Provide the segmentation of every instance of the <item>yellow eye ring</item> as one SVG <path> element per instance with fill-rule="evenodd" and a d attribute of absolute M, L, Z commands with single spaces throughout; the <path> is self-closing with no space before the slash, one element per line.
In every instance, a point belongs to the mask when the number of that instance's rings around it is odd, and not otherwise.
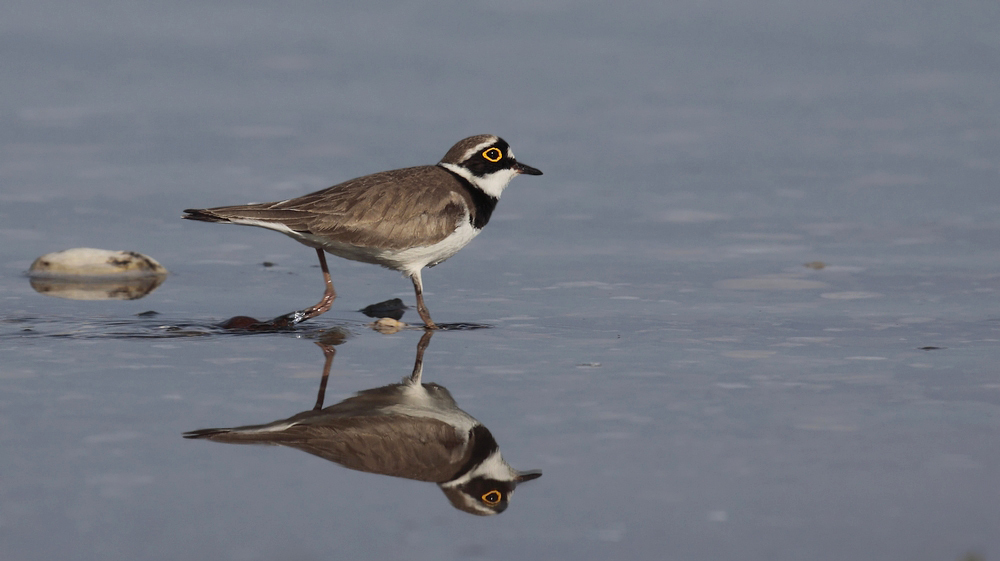
<path fill-rule="evenodd" d="M 503 155 L 501 151 L 498 148 L 492 147 L 483 152 L 482 155 L 484 158 L 491 162 L 497 162 L 502 159 Z"/>
<path fill-rule="evenodd" d="M 496 490 L 492 490 L 482 495 L 481 499 L 489 506 L 496 506 L 500 501 L 502 497 L 501 493 Z"/>

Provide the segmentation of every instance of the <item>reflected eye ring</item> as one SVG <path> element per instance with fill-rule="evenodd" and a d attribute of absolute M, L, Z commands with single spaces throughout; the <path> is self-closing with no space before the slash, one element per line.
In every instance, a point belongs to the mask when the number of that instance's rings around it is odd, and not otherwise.
<path fill-rule="evenodd" d="M 485 159 L 491 162 L 495 163 L 501 160 L 503 156 L 502 152 L 496 147 L 491 147 L 484 151 L 482 155 Z"/>
<path fill-rule="evenodd" d="M 499 503 L 502 498 L 502 494 L 496 490 L 491 490 L 484 494 L 483 494 L 481 498 L 483 502 L 489 506 L 495 506 Z"/>

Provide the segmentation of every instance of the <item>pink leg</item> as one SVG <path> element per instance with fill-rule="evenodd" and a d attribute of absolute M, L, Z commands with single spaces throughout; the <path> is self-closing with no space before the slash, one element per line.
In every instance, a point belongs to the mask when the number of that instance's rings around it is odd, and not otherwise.
<path fill-rule="evenodd" d="M 410 277 L 414 287 L 416 296 L 418 313 L 425 324 L 425 329 L 437 329 L 439 328 L 433 321 L 430 316 L 429 311 L 424 303 L 422 285 L 421 274 L 419 270 Z"/>
<path fill-rule="evenodd" d="M 268 322 L 274 327 L 289 327 L 318 316 L 326 312 L 331 308 L 336 296 L 331 276 L 328 269 L 324 251 L 321 249 L 316 249 L 320 263 L 326 287 L 323 297 L 317 304 L 305 309 L 280 316 Z"/>

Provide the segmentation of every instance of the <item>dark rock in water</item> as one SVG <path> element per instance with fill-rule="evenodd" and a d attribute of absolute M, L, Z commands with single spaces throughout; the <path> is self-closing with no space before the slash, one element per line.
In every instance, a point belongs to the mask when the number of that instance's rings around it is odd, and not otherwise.
<path fill-rule="evenodd" d="M 268 327 L 273 328 L 273 326 L 267 326 L 266 322 L 262 322 L 252 317 L 246 316 L 235 316 L 224 321 L 219 324 L 219 327 L 226 329 L 247 330 L 253 330 Z"/>
<path fill-rule="evenodd" d="M 401 319 L 407 307 L 400 298 L 396 298 L 367 306 L 359 311 L 369 317 L 376 318 L 389 318 L 397 320 Z"/>

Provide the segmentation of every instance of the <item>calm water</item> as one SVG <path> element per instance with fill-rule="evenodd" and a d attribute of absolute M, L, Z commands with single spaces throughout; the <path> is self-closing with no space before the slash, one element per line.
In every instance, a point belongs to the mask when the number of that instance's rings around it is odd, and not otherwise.
<path fill-rule="evenodd" d="M 647 2 L 367 3 L 354 6 L 253 2 L 214 4 L 9 1 L 0 26 L 0 554 L 5 560 L 206 559 L 951 559 L 1000 556 L 1000 378 L 996 364 L 1000 339 L 1000 89 L 1000 7 L 994 2 Z M 182 439 L 192 429 L 269 423 L 313 408 L 325 364 L 319 342 L 338 343 L 325 391 L 325 406 L 410 376 L 422 330 L 377 334 L 357 309 L 392 297 L 414 304 L 410 283 L 392 271 L 336 259 L 330 263 L 339 297 L 330 313 L 284 333 L 230 334 L 214 324 L 236 314 L 269 318 L 316 302 L 323 290 L 313 251 L 271 231 L 182 222 L 180 209 L 288 198 L 372 171 L 436 162 L 457 139 L 486 131 L 505 136 L 520 159 L 546 173 L 513 180 L 484 234 L 456 257 L 424 274 L 428 305 L 437 321 L 485 324 L 490 328 L 437 333 L 424 355 L 423 381 L 447 387 L 457 406 L 489 428 L 512 467 L 545 473 L 518 488 L 505 513 L 484 519 L 454 509 L 434 484 L 353 471 L 290 447 L 242 446 Z M 77 301 L 38 294 L 23 273 L 41 254 L 78 246 L 142 251 L 173 272 L 163 285 L 139 300 Z"/>

